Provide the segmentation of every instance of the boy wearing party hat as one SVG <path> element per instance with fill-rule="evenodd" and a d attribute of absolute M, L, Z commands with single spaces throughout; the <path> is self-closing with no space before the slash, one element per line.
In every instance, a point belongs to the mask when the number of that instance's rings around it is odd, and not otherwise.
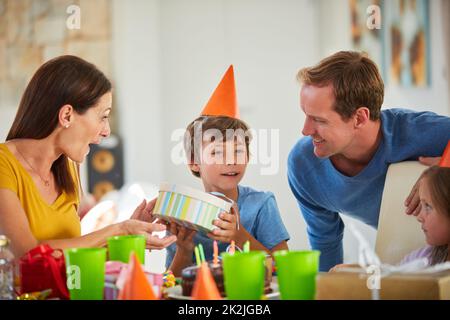
<path fill-rule="evenodd" d="M 219 241 L 219 251 L 223 253 L 232 240 L 242 249 L 244 242 L 249 241 L 252 250 L 264 250 L 269 254 L 277 250 L 286 249 L 289 235 L 281 219 L 274 195 L 270 192 L 259 191 L 239 184 L 245 173 L 249 157 L 249 146 L 251 138 L 248 125 L 240 119 L 236 95 L 233 66 L 230 66 L 204 108 L 200 116 L 188 125 L 185 136 L 184 146 L 188 159 L 189 168 L 193 175 L 201 179 L 206 192 L 219 192 L 235 202 L 231 213 L 222 212 L 214 223 L 217 228 L 207 235 L 200 234 L 171 223 L 169 231 L 177 236 L 177 243 L 167 248 L 166 266 L 179 276 L 183 268 L 193 263 L 193 252 L 196 245 L 200 243 L 204 246 L 207 261 L 212 259 L 213 245 L 213 240 Z"/>

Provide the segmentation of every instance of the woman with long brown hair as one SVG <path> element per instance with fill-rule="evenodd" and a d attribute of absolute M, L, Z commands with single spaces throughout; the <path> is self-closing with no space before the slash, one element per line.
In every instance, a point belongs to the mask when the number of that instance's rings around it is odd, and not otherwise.
<path fill-rule="evenodd" d="M 176 240 L 175 236 L 160 238 L 152 236 L 152 232 L 166 230 L 164 225 L 151 223 L 154 201 L 148 203 L 145 201 L 138 206 L 130 219 L 123 222 L 111 225 L 92 233 L 81 236 L 80 220 L 77 212 L 81 195 L 78 168 L 78 164 L 84 160 L 89 151 L 89 145 L 98 143 L 110 134 L 109 117 L 112 101 L 111 84 L 104 74 L 93 65 L 76 56 L 61 56 L 45 63 L 39 68 L 30 81 L 22 97 L 15 119 L 4 143 L 0 144 L 0 232 L 11 239 L 11 247 L 16 256 L 20 256 L 40 243 L 46 243 L 56 248 L 105 246 L 108 236 L 131 234 L 146 234 L 148 248 L 164 248 Z"/>

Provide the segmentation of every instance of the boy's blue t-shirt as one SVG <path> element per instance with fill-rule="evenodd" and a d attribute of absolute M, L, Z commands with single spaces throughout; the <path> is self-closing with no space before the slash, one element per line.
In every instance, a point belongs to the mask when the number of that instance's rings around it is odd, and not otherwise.
<path fill-rule="evenodd" d="M 258 191 L 249 187 L 238 185 L 238 189 L 239 193 L 237 202 L 242 226 L 257 240 L 269 250 L 283 241 L 289 241 L 289 235 L 282 221 L 273 192 L 268 192 Z M 204 249 L 206 260 L 213 260 L 213 241 L 205 235 L 197 233 L 194 238 L 195 245 L 201 243 Z M 167 248 L 166 268 L 169 268 L 176 251 L 176 245 L 175 243 Z M 219 254 L 225 251 L 229 243 L 218 242 Z"/>
<path fill-rule="evenodd" d="M 381 120 L 382 140 L 375 154 L 370 162 L 360 173 L 353 177 L 345 176 L 335 169 L 329 158 L 319 158 L 315 156 L 311 137 L 302 137 L 291 150 L 288 160 L 288 182 L 297 201 L 307 225 L 307 232 L 312 249 L 321 250 L 320 263 L 320 271 L 327 271 L 332 267 L 343 262 L 343 251 L 342 244 L 344 225 L 339 213 L 353 217 L 377 229 L 382 194 L 389 164 L 410 160 L 418 160 L 419 156 L 436 157 L 442 155 L 444 149 L 450 138 L 450 118 L 437 115 L 431 112 L 415 112 L 403 109 L 389 109 L 381 111 Z"/>

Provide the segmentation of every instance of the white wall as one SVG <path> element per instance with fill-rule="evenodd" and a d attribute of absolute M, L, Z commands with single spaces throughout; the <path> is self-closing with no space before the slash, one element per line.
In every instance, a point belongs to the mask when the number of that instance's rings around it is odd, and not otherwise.
<path fill-rule="evenodd" d="M 127 181 L 145 181 L 156 183 L 163 179 L 163 165 L 161 156 L 162 144 L 161 134 L 163 127 L 161 122 L 163 109 L 161 102 L 160 73 L 160 47 L 159 0 L 135 0 L 131 2 L 122 0 L 113 0 L 112 46 L 114 105 L 118 110 L 119 130 L 124 141 L 125 165 L 125 173 Z"/>

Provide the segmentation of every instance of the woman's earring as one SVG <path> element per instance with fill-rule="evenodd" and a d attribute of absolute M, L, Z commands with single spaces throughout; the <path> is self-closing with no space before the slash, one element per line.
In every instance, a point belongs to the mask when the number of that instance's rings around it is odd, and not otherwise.
<path fill-rule="evenodd" d="M 69 129 L 69 124 L 66 124 L 64 127 L 67 129 L 68 127 Z"/>

